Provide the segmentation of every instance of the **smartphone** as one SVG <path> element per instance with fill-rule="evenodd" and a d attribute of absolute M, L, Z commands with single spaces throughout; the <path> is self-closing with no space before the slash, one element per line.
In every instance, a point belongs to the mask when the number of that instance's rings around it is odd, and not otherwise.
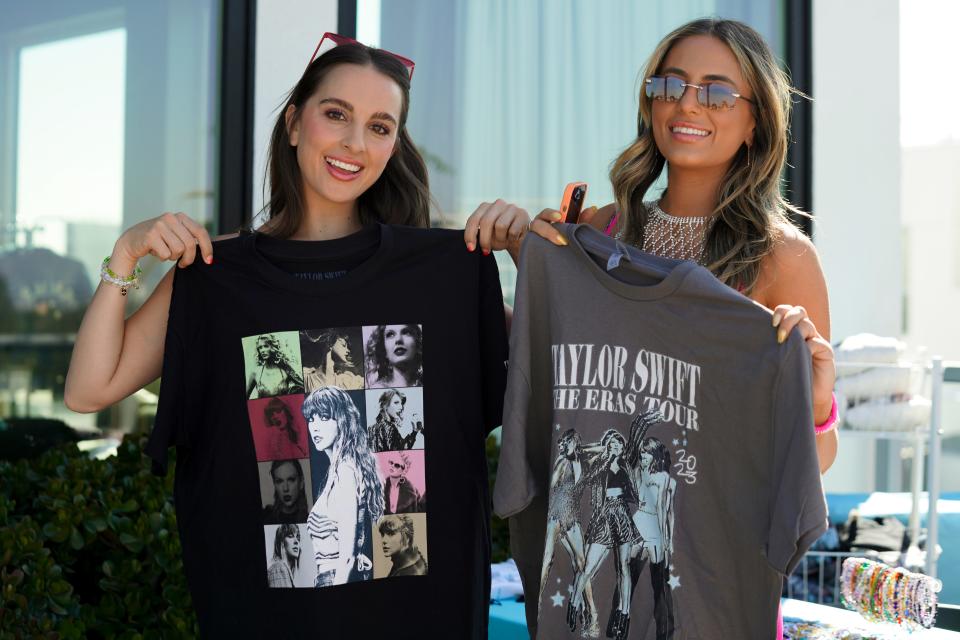
<path fill-rule="evenodd" d="M 565 222 L 573 224 L 577 223 L 584 203 L 587 190 L 587 183 L 583 182 L 572 182 L 566 186 L 559 211 L 561 216 L 560 222 Z"/>

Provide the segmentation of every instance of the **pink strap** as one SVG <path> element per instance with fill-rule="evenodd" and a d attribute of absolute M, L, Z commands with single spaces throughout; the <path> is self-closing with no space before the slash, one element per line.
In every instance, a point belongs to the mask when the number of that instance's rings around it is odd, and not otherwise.
<path fill-rule="evenodd" d="M 613 231 L 616 227 L 617 223 L 619 219 L 619 213 L 615 212 L 614 216 L 610 220 L 604 232 L 606 236 L 611 236 Z"/>

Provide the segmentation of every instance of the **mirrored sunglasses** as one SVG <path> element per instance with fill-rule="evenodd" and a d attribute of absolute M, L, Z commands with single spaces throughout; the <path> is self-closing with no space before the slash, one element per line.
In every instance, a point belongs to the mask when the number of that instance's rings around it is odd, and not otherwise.
<path fill-rule="evenodd" d="M 651 76 L 645 80 L 645 94 L 649 99 L 670 102 L 679 102 L 688 87 L 696 89 L 698 104 L 713 110 L 728 110 L 733 108 L 737 99 L 740 98 L 751 103 L 754 101 L 735 92 L 734 88 L 723 82 L 710 82 L 699 85 L 684 82 L 682 78 L 674 76 Z"/>

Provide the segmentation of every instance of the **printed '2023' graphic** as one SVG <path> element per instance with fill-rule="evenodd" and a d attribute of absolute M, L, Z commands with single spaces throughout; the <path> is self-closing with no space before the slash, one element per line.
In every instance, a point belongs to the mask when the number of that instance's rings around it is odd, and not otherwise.
<path fill-rule="evenodd" d="M 426 438 L 423 400 L 422 325 L 404 324 L 311 329 L 254 335 L 242 339 L 248 414 L 258 470 L 263 520 L 265 583 L 272 588 L 316 588 L 381 578 L 425 575 L 428 571 L 425 464 Z"/>

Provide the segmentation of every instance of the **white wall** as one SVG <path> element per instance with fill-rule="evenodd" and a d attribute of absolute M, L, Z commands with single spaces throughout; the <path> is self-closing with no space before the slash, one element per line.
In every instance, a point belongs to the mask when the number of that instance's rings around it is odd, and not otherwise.
<path fill-rule="evenodd" d="M 927 354 L 941 356 L 950 361 L 960 361 L 960 333 L 957 329 L 960 312 L 960 181 L 960 140 L 928 146 L 902 148 L 902 218 L 904 229 L 907 293 L 907 330 L 905 337 L 908 344 L 926 347 Z M 960 433 L 960 384 L 945 384 L 943 390 L 942 425 L 949 435 L 944 445 L 940 477 L 943 491 L 960 491 L 960 449 L 956 434 Z"/>
<path fill-rule="evenodd" d="M 813 13 L 814 183 L 813 205 L 817 219 L 815 238 L 826 271 L 831 297 L 833 336 L 837 338 L 864 331 L 887 335 L 900 335 L 903 283 L 900 214 L 899 104 L 899 4 L 897 0 L 815 0 Z M 869 25 L 862 20 L 869 15 Z"/>
<path fill-rule="evenodd" d="M 941 355 L 947 359 L 960 360 L 960 337 L 956 320 L 960 312 L 960 205 L 960 141 L 925 147 L 904 147 L 903 152 L 902 219 L 906 234 L 908 302 L 906 338 L 910 344 L 926 346 L 930 355 Z"/>
<path fill-rule="evenodd" d="M 337 0 L 257 0 L 254 113 L 253 213 L 259 212 L 264 203 L 263 180 L 269 137 L 286 93 L 293 87 L 306 67 L 315 48 L 325 31 L 337 32 Z"/>
<path fill-rule="evenodd" d="M 830 292 L 833 340 L 864 331 L 885 335 L 900 335 L 904 284 L 900 211 L 899 83 L 899 0 L 815 0 L 813 6 L 813 208 L 816 215 L 815 241 L 823 263 Z M 842 442 L 837 462 L 824 479 L 828 491 L 864 491 L 874 489 L 873 444 L 858 440 Z"/>

